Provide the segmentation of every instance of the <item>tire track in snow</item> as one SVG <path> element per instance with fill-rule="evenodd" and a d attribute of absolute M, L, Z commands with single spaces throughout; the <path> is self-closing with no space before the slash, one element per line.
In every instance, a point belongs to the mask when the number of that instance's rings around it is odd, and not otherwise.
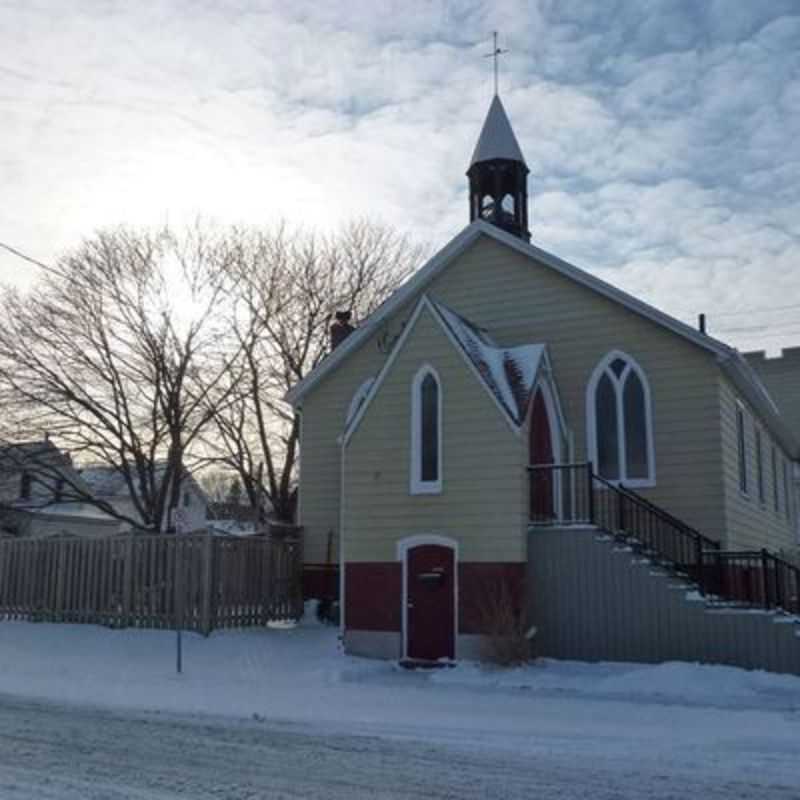
<path fill-rule="evenodd" d="M 694 777 L 630 763 L 623 768 L 599 760 L 590 765 L 554 755 L 531 757 L 497 751 L 487 752 L 415 741 L 317 731 L 310 727 L 263 722 L 120 713 L 83 708 L 48 705 L 0 698 L 0 797 L 6 800 L 118 800 L 122 798 L 223 800 L 375 798 L 381 800 L 422 797 L 437 800 L 488 798 L 495 800 L 556 796 L 565 800 L 591 798 L 595 800 L 672 800 L 694 795 L 710 800 L 735 797 L 797 800 L 795 787 L 723 781 L 712 775 Z"/>

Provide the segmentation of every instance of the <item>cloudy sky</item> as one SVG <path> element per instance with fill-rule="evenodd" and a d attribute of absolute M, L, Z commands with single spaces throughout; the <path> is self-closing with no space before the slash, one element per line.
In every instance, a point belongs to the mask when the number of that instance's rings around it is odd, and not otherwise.
<path fill-rule="evenodd" d="M 502 60 L 501 93 L 531 170 L 533 242 L 689 321 L 707 311 L 712 332 L 742 348 L 800 345 L 800 2 L 796 0 L 503 0 L 483 2 L 196 0 L 0 0 L 0 241 L 47 262 L 100 227 L 116 224 L 182 223 L 199 216 L 224 222 L 267 223 L 279 218 L 321 229 L 353 216 L 375 217 L 440 247 L 467 223 L 465 168 L 491 97 L 490 36 L 496 27 L 509 54 Z M 25 286 L 34 279 L 35 269 L 0 249 L 0 280 Z"/>

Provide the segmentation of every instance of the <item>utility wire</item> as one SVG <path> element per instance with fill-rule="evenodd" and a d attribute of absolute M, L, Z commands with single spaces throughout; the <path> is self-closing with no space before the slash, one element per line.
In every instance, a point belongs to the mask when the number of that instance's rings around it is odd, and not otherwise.
<path fill-rule="evenodd" d="M 754 314 L 773 312 L 779 312 L 793 310 L 800 310 L 800 304 L 791 304 L 793 305 L 765 307 L 750 309 L 744 309 L 733 311 L 707 312 L 707 317 L 731 317 Z M 686 318 L 697 318 L 690 312 L 685 312 L 680 315 Z"/>
<path fill-rule="evenodd" d="M 62 275 L 59 271 L 28 255 L 5 243 L 0 240 L 0 247 L 14 255 L 44 270 L 49 273 L 58 276 Z"/>
<path fill-rule="evenodd" d="M 800 310 L 800 304 L 791 304 L 793 305 L 781 306 L 765 307 L 758 309 L 745 309 L 737 311 L 717 312 L 713 312 L 713 316 L 718 317 L 741 316 L 739 315 L 772 312 L 777 312 L 791 310 Z"/>
<path fill-rule="evenodd" d="M 716 332 L 735 333 L 756 333 L 769 330 L 778 332 L 783 331 L 790 331 L 798 329 L 798 322 L 795 320 L 777 324 L 765 324 L 750 326 L 744 326 L 725 328 L 715 328 Z"/>

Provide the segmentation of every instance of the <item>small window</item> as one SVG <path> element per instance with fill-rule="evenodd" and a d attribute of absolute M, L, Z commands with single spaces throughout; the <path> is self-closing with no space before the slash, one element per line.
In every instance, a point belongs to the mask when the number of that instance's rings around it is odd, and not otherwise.
<path fill-rule="evenodd" d="M 54 494 L 54 498 L 56 503 L 62 502 L 64 494 L 65 482 L 64 478 L 58 478 L 56 482 L 55 490 Z"/>
<path fill-rule="evenodd" d="M 737 440 L 738 462 L 739 484 L 740 491 L 744 494 L 748 494 L 748 477 L 746 451 L 744 409 L 737 403 L 736 410 Z"/>
<path fill-rule="evenodd" d="M 183 504 L 184 508 L 186 508 L 190 507 L 191 503 L 191 494 L 188 492 L 184 492 L 183 495 Z"/>
<path fill-rule="evenodd" d="M 26 472 L 24 472 L 21 477 L 20 482 L 19 499 L 24 500 L 28 500 L 31 498 L 32 482 L 31 476 Z"/>
<path fill-rule="evenodd" d="M 441 385 L 438 376 L 431 366 L 425 366 L 416 375 L 412 384 L 411 415 L 411 471 L 410 488 L 412 494 L 428 494 L 441 492 L 442 408 Z"/>
<path fill-rule="evenodd" d="M 765 504 L 766 498 L 763 451 L 762 435 L 760 429 L 756 426 L 755 431 L 756 465 L 756 473 L 759 499 L 760 503 Z"/>
<path fill-rule="evenodd" d="M 778 466 L 777 451 L 775 445 L 773 445 L 771 451 L 771 465 L 773 489 L 773 496 L 774 508 L 776 513 L 780 513 L 780 498 L 779 485 Z"/>

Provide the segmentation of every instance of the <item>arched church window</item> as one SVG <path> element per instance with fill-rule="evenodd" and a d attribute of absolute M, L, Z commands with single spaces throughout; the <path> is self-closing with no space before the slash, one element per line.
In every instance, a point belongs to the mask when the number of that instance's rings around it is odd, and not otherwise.
<path fill-rule="evenodd" d="M 362 407 L 374 383 L 375 379 L 372 376 L 363 382 L 358 388 L 354 394 L 348 407 L 345 422 L 345 428 L 348 428 Z"/>
<path fill-rule="evenodd" d="M 513 197 L 509 192 L 503 196 L 501 203 L 501 207 L 504 213 L 509 215 L 513 217 L 515 210 L 515 202 Z"/>
<path fill-rule="evenodd" d="M 410 489 L 412 494 L 428 494 L 441 492 L 442 458 L 442 400 L 441 383 L 437 373 L 430 365 L 425 365 L 417 372 L 412 383 L 411 414 L 411 442 Z"/>
<path fill-rule="evenodd" d="M 482 197 L 480 214 L 483 219 L 492 219 L 494 216 L 495 205 L 493 196 L 487 194 Z"/>
<path fill-rule="evenodd" d="M 587 389 L 587 449 L 590 459 L 601 478 L 634 486 L 653 486 L 655 481 L 655 466 L 649 386 L 644 372 L 632 358 L 622 353 L 614 352 L 607 355 L 594 370 Z"/>

